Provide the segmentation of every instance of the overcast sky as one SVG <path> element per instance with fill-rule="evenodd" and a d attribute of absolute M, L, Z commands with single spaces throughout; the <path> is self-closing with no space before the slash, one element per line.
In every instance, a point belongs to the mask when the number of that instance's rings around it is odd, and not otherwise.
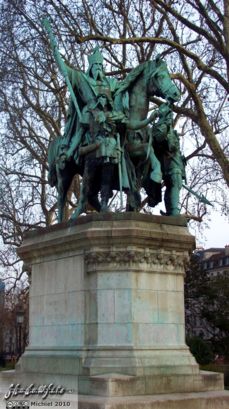
<path fill-rule="evenodd" d="M 212 247 L 216 247 L 214 248 L 220 247 L 224 248 L 228 244 L 229 246 L 229 217 L 221 216 L 220 212 L 214 211 L 210 209 L 210 213 L 203 218 L 203 225 L 201 222 L 201 234 L 198 228 L 198 223 L 194 224 L 193 230 L 189 224 L 189 229 L 190 233 L 196 237 L 196 247 L 202 247 L 206 249 Z M 160 214 L 161 208 L 164 212 L 165 210 L 162 202 L 153 210 L 153 214 Z M 208 227 L 204 227 L 204 223 L 206 223 Z"/>
<path fill-rule="evenodd" d="M 204 229 L 204 233 L 202 238 L 199 236 L 197 240 L 197 245 L 203 246 L 206 249 L 212 247 L 225 247 L 225 245 L 229 244 L 229 223 L 226 219 L 226 218 L 220 215 L 219 213 L 213 212 L 211 217 L 211 221 L 209 224 L 209 229 Z"/>

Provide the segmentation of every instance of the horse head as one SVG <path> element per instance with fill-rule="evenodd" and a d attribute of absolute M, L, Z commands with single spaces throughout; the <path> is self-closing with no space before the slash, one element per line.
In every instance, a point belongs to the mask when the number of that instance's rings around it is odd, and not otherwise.
<path fill-rule="evenodd" d="M 179 100 L 181 95 L 179 90 L 175 84 L 172 80 L 167 67 L 166 63 L 162 60 L 160 56 L 157 56 L 155 60 L 151 61 L 150 60 L 149 71 L 148 94 L 157 96 L 167 100 L 169 102 L 173 103 Z"/>

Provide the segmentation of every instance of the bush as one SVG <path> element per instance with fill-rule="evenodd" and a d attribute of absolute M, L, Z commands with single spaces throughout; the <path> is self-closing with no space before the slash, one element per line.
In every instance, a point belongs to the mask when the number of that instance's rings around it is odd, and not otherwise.
<path fill-rule="evenodd" d="M 194 356 L 197 362 L 202 365 L 206 365 L 210 363 L 214 360 L 214 354 L 211 345 L 206 341 L 199 337 L 191 337 L 187 339 L 187 343 L 189 347 L 191 352 Z"/>
<path fill-rule="evenodd" d="M 5 360 L 5 359 L 3 355 L 0 355 L 0 367 L 5 367 L 5 363 L 6 365 Z"/>
<path fill-rule="evenodd" d="M 224 374 L 224 385 L 226 389 L 229 389 L 229 364 L 222 364 L 220 365 L 216 363 L 212 363 L 207 365 L 203 365 L 199 368 L 206 371 L 210 371 L 222 373 Z"/>

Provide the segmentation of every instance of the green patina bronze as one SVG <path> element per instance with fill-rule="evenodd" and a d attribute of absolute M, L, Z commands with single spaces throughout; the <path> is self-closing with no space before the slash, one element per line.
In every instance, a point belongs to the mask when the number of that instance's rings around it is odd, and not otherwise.
<path fill-rule="evenodd" d="M 185 179 L 185 160 L 180 151 L 180 146 L 178 133 L 174 130 L 173 123 L 173 113 L 170 104 L 162 104 L 159 109 L 159 118 L 157 123 L 151 128 L 151 132 L 153 141 L 153 145 L 156 155 L 160 161 L 163 177 L 164 184 L 166 188 L 165 191 L 164 199 L 166 211 L 166 215 L 177 215 L 180 213 L 179 204 L 179 196 L 182 185 L 182 180 Z"/>
<path fill-rule="evenodd" d="M 123 206 L 122 195 L 123 191 L 127 196 L 127 205 L 126 210 L 138 210 L 141 203 L 140 189 L 144 188 L 148 196 L 148 204 L 153 207 L 161 201 L 161 188 L 162 182 L 167 186 L 164 199 L 167 215 L 179 215 L 179 194 L 185 174 L 185 165 L 180 150 L 178 133 L 173 129 L 173 119 L 172 104 L 180 99 L 180 92 L 171 79 L 165 62 L 159 57 L 152 61 L 148 61 L 134 68 L 122 81 L 106 76 L 103 67 L 103 57 L 98 46 L 88 58 L 88 68 L 87 72 L 70 68 L 62 59 L 60 55 L 48 21 L 44 20 L 43 24 L 48 32 L 55 59 L 66 81 L 70 95 L 69 109 L 63 136 L 58 136 L 50 145 L 48 154 L 49 170 L 49 183 L 57 188 L 58 196 L 59 221 L 63 221 L 63 211 L 67 193 L 74 175 L 78 174 L 82 176 L 81 192 L 78 205 L 71 218 L 75 219 L 84 211 L 87 203 L 94 207 L 98 211 L 108 211 L 108 201 L 113 195 L 113 190 L 119 190 L 121 194 L 121 207 Z M 153 95 L 167 100 L 148 117 L 150 99 Z M 101 200 L 97 197 L 100 192 Z"/>

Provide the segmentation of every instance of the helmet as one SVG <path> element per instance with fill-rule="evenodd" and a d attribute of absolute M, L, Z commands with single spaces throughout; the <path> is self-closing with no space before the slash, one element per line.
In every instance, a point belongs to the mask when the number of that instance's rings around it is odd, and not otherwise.
<path fill-rule="evenodd" d="M 99 47 L 97 47 L 94 49 L 92 54 L 88 56 L 89 68 L 88 70 L 89 72 L 94 63 L 98 63 L 103 64 L 103 57 L 99 49 Z"/>

